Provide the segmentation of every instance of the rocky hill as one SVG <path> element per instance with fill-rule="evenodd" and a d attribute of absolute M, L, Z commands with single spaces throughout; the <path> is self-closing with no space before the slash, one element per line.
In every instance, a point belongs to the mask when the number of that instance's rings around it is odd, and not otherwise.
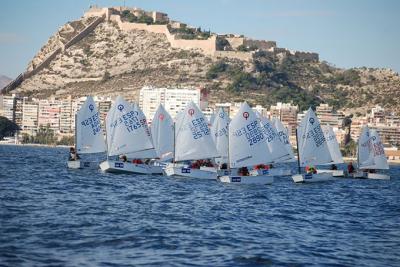
<path fill-rule="evenodd" d="M 221 51 L 211 54 L 201 49 L 173 45 L 170 34 L 160 30 L 162 25 L 156 25 L 155 30 L 146 30 L 145 24 L 133 23 L 133 28 L 122 28 L 123 12 L 105 16 L 103 20 L 94 21 L 99 17 L 85 17 L 65 25 L 47 42 L 28 65 L 26 75 L 17 83 L 13 92 L 18 92 L 29 96 L 42 97 L 53 95 L 61 97 L 67 95 L 80 96 L 90 94 L 115 96 L 120 93 L 131 100 L 137 100 L 139 89 L 146 85 L 161 86 L 191 86 L 203 88 L 209 92 L 210 102 L 221 102 L 246 100 L 254 104 L 268 105 L 280 101 L 292 101 L 304 108 L 311 104 L 326 102 L 338 108 L 367 108 L 377 104 L 400 111 L 400 76 L 391 70 L 366 68 L 346 69 L 337 68 L 325 62 L 321 62 L 314 56 L 310 58 L 308 53 L 294 53 L 282 48 L 247 45 L 234 46 L 230 38 L 223 36 L 214 37 L 216 49 Z M 81 36 L 68 46 L 68 42 L 90 25 L 94 26 L 86 34 Z M 35 67 L 47 59 L 49 63 L 35 71 Z M 211 38 L 199 30 L 202 39 Z M 189 31 L 185 27 L 185 35 Z"/>

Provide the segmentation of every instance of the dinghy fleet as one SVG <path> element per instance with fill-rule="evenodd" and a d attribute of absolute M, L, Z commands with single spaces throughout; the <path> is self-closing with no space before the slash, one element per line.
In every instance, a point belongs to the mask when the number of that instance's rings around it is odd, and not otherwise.
<path fill-rule="evenodd" d="M 297 160 L 290 143 L 288 132 L 280 120 L 275 119 L 271 121 L 253 110 L 247 103 L 243 103 L 236 115 L 231 120 L 222 108 L 208 121 L 200 109 L 192 101 L 173 119 L 161 104 L 156 112 L 150 126 L 144 114 L 138 105 L 127 102 L 121 96 L 117 97 L 107 115 L 105 122 L 105 139 L 101 125 L 100 116 L 93 98 L 89 96 L 75 117 L 75 146 L 68 162 L 68 167 L 72 169 L 91 168 L 100 168 L 103 172 L 151 175 L 164 175 L 185 178 L 217 180 L 224 183 L 241 184 L 272 184 L 275 178 L 283 176 L 292 176 L 293 181 L 303 183 L 329 181 L 339 177 L 381 179 L 390 179 L 389 175 L 375 171 L 389 169 L 382 143 L 377 132 L 364 126 L 358 142 L 357 169 L 352 173 L 342 170 L 331 169 L 321 166 L 326 165 L 334 166 L 344 162 L 332 127 L 328 125 L 322 126 L 314 111 L 310 108 L 296 129 Z M 99 164 L 85 159 L 85 154 L 105 153 L 108 158 Z M 297 161 L 298 173 L 292 175 L 291 168 L 288 163 Z M 317 164 L 321 169 L 314 170 Z"/>

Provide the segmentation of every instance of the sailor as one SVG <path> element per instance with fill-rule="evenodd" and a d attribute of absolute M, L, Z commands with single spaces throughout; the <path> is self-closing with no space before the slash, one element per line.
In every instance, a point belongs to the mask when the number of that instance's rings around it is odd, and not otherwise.
<path fill-rule="evenodd" d="M 243 168 L 239 168 L 238 172 L 240 176 L 249 176 L 249 172 L 247 167 L 241 167 Z"/>
<path fill-rule="evenodd" d="M 69 161 L 74 161 L 80 159 L 79 155 L 77 154 L 75 149 L 74 147 L 70 147 L 69 157 Z"/>
<path fill-rule="evenodd" d="M 316 174 L 317 172 L 316 168 L 315 167 L 311 165 L 312 166 L 306 166 L 306 169 L 305 169 L 308 174 Z"/>
<path fill-rule="evenodd" d="M 353 173 L 354 171 L 354 167 L 352 162 L 350 162 L 347 167 L 348 173 Z"/>
<path fill-rule="evenodd" d="M 334 164 L 331 165 L 331 170 L 337 170 L 337 166 Z"/>
<path fill-rule="evenodd" d="M 127 162 L 127 156 L 125 155 L 120 155 L 119 157 L 120 161 L 125 162 Z"/>

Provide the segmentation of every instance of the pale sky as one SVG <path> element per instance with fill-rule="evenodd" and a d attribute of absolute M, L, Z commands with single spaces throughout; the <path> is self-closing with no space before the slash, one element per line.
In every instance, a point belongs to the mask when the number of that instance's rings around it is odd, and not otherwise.
<path fill-rule="evenodd" d="M 123 5 L 139 7 L 148 10 L 155 10 L 168 13 L 170 18 L 217 33 L 228 33 L 243 34 L 248 37 L 276 41 L 279 46 L 294 50 L 320 53 L 320 59 L 325 60 L 339 67 L 381 67 L 390 68 L 400 72 L 400 1 L 394 0 L 206 0 L 121 0 L 117 1 L 107 0 L 31 0 L 0 0 L 0 73 L 12 78 L 24 71 L 28 63 L 57 29 L 67 22 L 78 19 L 90 5 L 109 6 Z"/>

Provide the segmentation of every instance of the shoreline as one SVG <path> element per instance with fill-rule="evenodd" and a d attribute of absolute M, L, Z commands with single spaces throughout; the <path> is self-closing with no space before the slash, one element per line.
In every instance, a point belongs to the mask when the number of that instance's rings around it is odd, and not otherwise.
<path fill-rule="evenodd" d="M 38 144 L 20 144 L 4 143 L 0 143 L 0 147 L 1 145 L 12 146 L 20 146 L 35 147 L 39 147 L 58 148 L 68 148 L 72 146 L 60 145 L 56 145 Z M 357 162 L 357 158 L 351 157 L 343 157 L 343 160 L 345 164 L 351 162 Z M 388 159 L 388 163 L 391 164 L 396 164 L 394 165 L 400 164 L 400 159 L 392 160 Z"/>
<path fill-rule="evenodd" d="M 13 146 L 21 146 L 36 147 L 40 147 L 57 148 L 68 148 L 72 146 L 62 145 L 57 145 L 41 144 L 35 144 L 31 143 L 27 144 L 21 144 L 5 143 L 0 143 L 0 145 Z"/>

